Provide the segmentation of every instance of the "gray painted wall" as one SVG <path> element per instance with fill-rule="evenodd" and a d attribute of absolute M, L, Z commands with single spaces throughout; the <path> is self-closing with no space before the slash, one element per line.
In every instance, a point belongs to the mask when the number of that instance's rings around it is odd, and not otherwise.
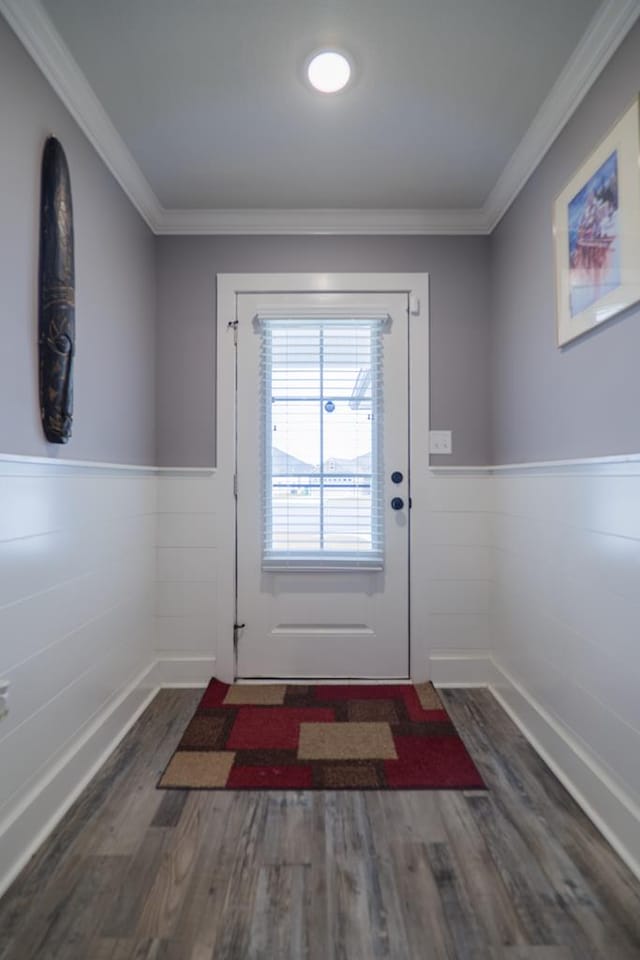
<path fill-rule="evenodd" d="M 0 181 L 2 193 L 0 224 L 1 355 L 3 360 L 0 381 L 0 453 L 6 453 L 132 463 L 153 463 L 155 419 L 154 355 L 155 351 L 155 239 L 5 22 L 0 16 Z M 40 162 L 45 138 L 53 132 L 64 145 L 70 169 L 75 219 L 76 256 L 77 346 L 74 431 L 71 442 L 64 446 L 47 444 L 41 430 L 38 405 L 37 339 L 37 284 Z"/>
<path fill-rule="evenodd" d="M 561 459 L 640 452 L 640 310 L 634 309 L 560 350 L 556 346 L 555 286 L 552 235 L 552 201 L 640 90 L 640 23 L 635 26 L 515 202 L 491 239 L 492 265 L 492 460 L 499 463 Z"/>
<path fill-rule="evenodd" d="M 218 272 L 374 271 L 425 271 L 431 275 L 431 426 L 436 429 L 453 429 L 454 455 L 433 462 L 460 464 L 554 459 L 640 452 L 640 378 L 636 372 L 640 347 L 640 310 L 635 309 L 560 351 L 556 346 L 551 210 L 554 197 L 640 89 L 640 24 L 635 27 L 491 237 L 153 237 L 4 21 L 0 17 L 0 182 L 3 188 L 0 270 L 3 372 L 0 382 L 0 452 L 125 462 L 158 463 L 162 465 L 209 466 L 215 461 L 215 277 Z M 50 131 L 62 140 L 69 160 L 75 209 L 78 328 L 74 437 L 66 447 L 48 445 L 41 432 L 38 409 L 36 336 L 39 174 L 43 142 Z"/>
<path fill-rule="evenodd" d="M 489 294 L 489 239 L 480 237 L 166 237 L 158 239 L 157 415 L 158 465 L 209 466 L 215 463 L 215 420 L 216 274 L 248 272 L 429 272 L 431 280 L 431 428 L 453 430 L 453 456 L 434 458 L 434 462 L 462 464 L 487 464 L 490 450 L 488 360 Z"/>

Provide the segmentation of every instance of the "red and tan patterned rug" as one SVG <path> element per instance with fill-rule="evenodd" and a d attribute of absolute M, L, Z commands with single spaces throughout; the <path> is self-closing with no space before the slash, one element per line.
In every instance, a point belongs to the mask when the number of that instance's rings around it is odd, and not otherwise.
<path fill-rule="evenodd" d="M 279 684 L 227 684 L 212 679 L 159 783 L 160 788 L 197 789 L 425 789 L 484 789 L 484 783 L 432 685 L 371 684 L 317 685 Z"/>

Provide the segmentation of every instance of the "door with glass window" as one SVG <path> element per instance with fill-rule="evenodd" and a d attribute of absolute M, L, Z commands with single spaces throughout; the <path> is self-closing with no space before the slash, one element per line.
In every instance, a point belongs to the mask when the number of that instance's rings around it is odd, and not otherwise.
<path fill-rule="evenodd" d="M 406 294 L 305 293 L 301 294 L 239 294 L 237 300 L 237 498 L 237 582 L 236 673 L 238 677 L 325 678 L 404 678 L 409 676 L 408 602 L 409 525 L 408 400 L 408 298 Z"/>

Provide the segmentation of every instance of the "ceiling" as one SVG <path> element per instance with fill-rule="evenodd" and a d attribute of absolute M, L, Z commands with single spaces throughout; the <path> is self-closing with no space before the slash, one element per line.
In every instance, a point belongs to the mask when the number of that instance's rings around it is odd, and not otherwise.
<path fill-rule="evenodd" d="M 163 208 L 198 209 L 324 208 L 461 210 L 482 207 L 599 7 L 599 0 L 108 0 L 42 0 L 45 8 Z M 356 83 L 336 97 L 324 97 L 308 89 L 300 78 L 305 56 L 322 44 L 337 44 L 352 53 L 356 67 Z"/>

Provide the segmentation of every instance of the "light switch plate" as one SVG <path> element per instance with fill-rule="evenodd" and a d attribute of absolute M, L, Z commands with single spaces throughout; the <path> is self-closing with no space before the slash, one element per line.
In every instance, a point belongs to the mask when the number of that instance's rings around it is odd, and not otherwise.
<path fill-rule="evenodd" d="M 446 455 L 452 453 L 452 432 L 445 430 L 430 430 L 430 454 L 442 454 Z"/>

